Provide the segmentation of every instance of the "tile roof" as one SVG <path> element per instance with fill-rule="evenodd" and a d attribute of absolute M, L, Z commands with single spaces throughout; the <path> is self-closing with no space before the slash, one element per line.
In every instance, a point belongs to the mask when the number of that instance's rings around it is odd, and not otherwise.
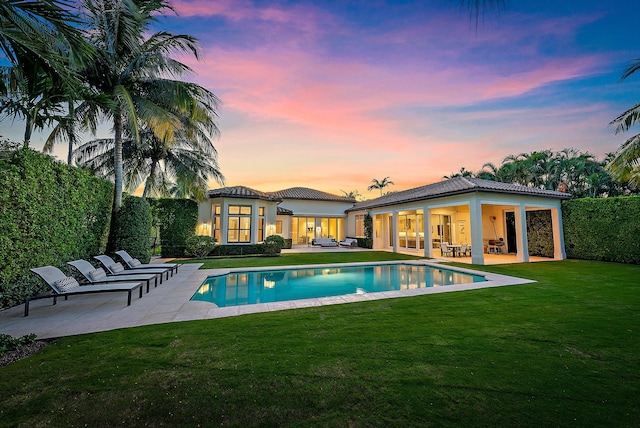
<path fill-rule="evenodd" d="M 562 199 L 569 199 L 572 195 L 565 193 L 513 184 L 473 178 L 463 177 L 457 177 L 451 179 L 415 188 L 386 195 L 376 199 L 359 202 L 352 208 L 346 211 L 367 209 L 392 205 L 414 201 L 474 192 L 479 191 L 493 193 L 503 193 L 536 196 L 541 196 Z"/>
<path fill-rule="evenodd" d="M 293 215 L 293 211 L 290 210 L 279 206 L 277 206 L 277 215 Z"/>
<path fill-rule="evenodd" d="M 258 199 L 272 201 L 280 201 L 280 199 L 272 194 L 267 193 L 259 191 L 243 186 L 233 186 L 231 187 L 226 187 L 217 189 L 209 190 L 208 195 L 209 198 L 226 197 L 242 198 L 251 199 Z"/>
<path fill-rule="evenodd" d="M 354 199 L 343 196 L 339 196 L 308 188 L 300 187 L 295 187 L 268 193 L 280 199 L 301 199 L 310 200 L 333 201 L 340 202 L 355 203 Z"/>

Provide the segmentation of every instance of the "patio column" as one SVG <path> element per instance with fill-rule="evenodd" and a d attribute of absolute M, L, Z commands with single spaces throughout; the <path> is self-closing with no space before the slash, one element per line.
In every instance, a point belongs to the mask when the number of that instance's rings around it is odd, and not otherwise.
<path fill-rule="evenodd" d="M 429 210 L 427 206 L 423 206 L 423 223 L 424 243 L 424 247 L 423 251 L 424 253 L 424 257 L 433 258 L 433 246 L 431 240 L 431 229 L 432 225 L 431 220 L 431 215 Z"/>
<path fill-rule="evenodd" d="M 526 224 L 526 210 L 524 205 L 520 205 L 515 211 L 516 232 L 517 254 L 517 262 L 529 262 L 528 243 L 527 231 Z"/>
<path fill-rule="evenodd" d="M 564 240 L 562 219 L 561 210 L 560 208 L 551 208 L 551 214 L 552 226 L 554 246 L 554 259 L 561 260 L 566 259 L 565 245 Z"/>
<path fill-rule="evenodd" d="M 396 232 L 397 226 L 397 211 L 393 211 L 392 214 L 392 226 L 390 232 L 391 234 L 392 232 L 392 250 L 394 253 L 397 252 L 398 242 L 398 233 Z"/>
<path fill-rule="evenodd" d="M 472 260 L 472 264 L 484 265 L 484 247 L 483 243 L 482 214 L 482 205 L 477 196 L 473 196 L 469 201 L 470 221 L 471 242 L 472 250 L 471 258 Z"/>
<path fill-rule="evenodd" d="M 228 202 L 224 199 L 221 204 L 220 227 L 220 244 L 228 244 L 227 240 L 228 238 Z"/>

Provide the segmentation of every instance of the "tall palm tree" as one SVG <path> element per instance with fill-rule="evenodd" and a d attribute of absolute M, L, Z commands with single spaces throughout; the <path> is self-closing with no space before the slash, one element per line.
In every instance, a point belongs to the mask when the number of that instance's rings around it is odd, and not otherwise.
<path fill-rule="evenodd" d="M 77 84 L 75 71 L 68 65 L 80 63 L 92 54 L 91 46 L 86 42 L 78 28 L 79 18 L 73 13 L 71 1 L 46 0 L 34 1 L 14 0 L 3 0 L 0 4 L 0 51 L 13 66 L 21 65 L 25 60 L 35 63 L 51 77 L 57 79 L 62 80 L 73 86 Z"/>
<path fill-rule="evenodd" d="M 170 143 L 175 139 L 175 130 L 181 128 L 187 137 L 204 133 L 215 136 L 219 132 L 216 124 L 218 100 L 213 93 L 198 85 L 179 80 L 192 71 L 188 66 L 170 57 L 171 53 L 187 53 L 199 58 L 198 40 L 186 35 L 176 35 L 166 32 L 151 33 L 151 25 L 157 15 L 171 9 L 166 0 L 85 0 L 82 5 L 91 30 L 89 38 L 96 50 L 95 59 L 85 71 L 91 85 L 111 100 L 111 107 L 102 111 L 112 120 L 114 136 L 114 214 L 118 211 L 122 201 L 123 173 L 123 143 L 125 135 L 130 135 L 135 142 L 139 141 L 138 125 L 142 124 L 160 140 Z M 184 118 L 189 119 L 185 125 Z"/>
<path fill-rule="evenodd" d="M 25 120 L 24 147 L 28 147 L 34 128 L 41 128 L 46 124 L 53 122 L 63 109 L 62 103 L 66 97 L 72 97 L 82 86 L 75 69 L 94 53 L 90 45 L 82 38 L 82 34 L 74 25 L 79 23 L 78 17 L 68 10 L 70 3 L 66 2 L 47 0 L 35 2 L 8 0 L 0 3 L 0 51 L 11 65 L 0 67 L 0 112 L 8 116 L 21 118 Z"/>
<path fill-rule="evenodd" d="M 143 199 L 152 194 L 157 196 L 168 197 L 175 193 L 175 189 L 181 189 L 181 193 L 199 200 L 203 199 L 208 188 L 208 180 L 213 179 L 223 186 L 224 178 L 218 167 L 216 150 L 210 140 L 204 141 L 178 136 L 173 144 L 168 145 L 166 141 L 161 141 L 151 130 L 143 129 L 140 133 L 140 140 L 137 141 L 129 136 L 123 140 L 123 157 L 126 189 L 133 193 L 144 181 Z M 98 175 L 112 179 L 114 172 L 114 139 L 105 140 L 94 140 L 84 144 L 74 152 L 77 164 L 91 170 Z"/>
<path fill-rule="evenodd" d="M 443 179 L 450 179 L 460 177 L 473 177 L 473 172 L 471 171 L 466 170 L 465 167 L 461 167 L 459 172 L 457 173 L 452 173 L 448 176 L 443 176 Z"/>
<path fill-rule="evenodd" d="M 627 181 L 632 188 L 640 188 L 640 134 L 636 134 L 627 139 L 618 149 L 615 153 L 613 158 L 607 166 L 615 178 L 620 181 Z M 640 123 L 640 103 L 638 103 L 611 121 L 609 125 L 616 135 L 623 132 L 626 132 L 634 126 Z M 622 75 L 622 80 L 626 79 L 640 69 L 640 57 L 632 62 Z"/>
<path fill-rule="evenodd" d="M 348 192 L 343 190 L 341 190 L 345 197 L 355 200 L 362 200 L 363 197 L 362 196 L 359 192 L 358 190 L 352 190 Z"/>
<path fill-rule="evenodd" d="M 367 190 L 370 191 L 374 189 L 379 189 L 380 191 L 380 196 L 384 195 L 383 194 L 382 190 L 390 185 L 394 185 L 394 183 L 388 179 L 390 177 L 386 177 L 379 181 L 377 179 L 373 178 L 372 180 L 373 184 L 369 186 L 368 186 Z"/>

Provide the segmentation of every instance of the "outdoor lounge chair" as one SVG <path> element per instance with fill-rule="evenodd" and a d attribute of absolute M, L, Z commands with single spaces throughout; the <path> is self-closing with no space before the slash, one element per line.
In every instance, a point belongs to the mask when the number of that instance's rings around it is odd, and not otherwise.
<path fill-rule="evenodd" d="M 55 306 L 58 297 L 65 297 L 65 301 L 69 296 L 73 295 L 110 292 L 128 292 L 127 306 L 131 305 L 131 298 L 133 290 L 140 289 L 139 295 L 141 299 L 143 292 L 143 282 L 127 282 L 115 284 L 97 284 L 80 286 L 74 277 L 68 277 L 61 271 L 53 265 L 29 269 L 44 280 L 51 288 L 53 292 L 25 298 L 25 306 L 24 317 L 28 316 L 29 312 L 29 305 L 31 301 L 46 298 L 53 298 L 53 303 Z"/>
<path fill-rule="evenodd" d="M 67 263 L 77 269 L 85 278 L 90 284 L 103 283 L 127 282 L 146 281 L 146 289 L 148 294 L 150 288 L 150 284 L 153 279 L 154 285 L 156 288 L 158 284 L 158 275 L 153 273 L 129 274 L 110 276 L 107 275 L 103 268 L 96 268 L 89 262 L 85 260 L 76 260 Z"/>
<path fill-rule="evenodd" d="M 132 257 L 124 250 L 119 250 L 121 251 L 116 251 L 116 254 L 121 257 L 126 264 L 130 269 L 138 269 L 155 268 L 162 267 L 171 269 L 171 275 L 178 272 L 179 264 L 171 263 L 156 263 L 142 264 L 139 260 Z"/>
<path fill-rule="evenodd" d="M 106 255 L 99 255 L 93 257 L 98 260 L 99 260 L 106 270 L 112 275 L 146 274 L 156 274 L 160 275 L 160 283 L 162 283 L 164 274 L 168 280 L 171 269 L 162 267 L 150 269 L 151 268 L 137 269 L 129 269 L 125 270 L 124 266 L 120 263 L 115 262 L 112 258 Z"/>

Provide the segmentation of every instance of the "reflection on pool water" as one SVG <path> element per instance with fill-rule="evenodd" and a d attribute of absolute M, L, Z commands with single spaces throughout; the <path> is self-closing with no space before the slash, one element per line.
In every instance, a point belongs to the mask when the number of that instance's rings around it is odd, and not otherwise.
<path fill-rule="evenodd" d="M 214 302 L 219 307 L 246 305 L 304 299 L 399 290 L 416 289 L 486 281 L 484 277 L 436 267 L 401 264 L 359 266 L 259 271 L 230 273 L 226 275 L 207 278 L 190 300 Z"/>

